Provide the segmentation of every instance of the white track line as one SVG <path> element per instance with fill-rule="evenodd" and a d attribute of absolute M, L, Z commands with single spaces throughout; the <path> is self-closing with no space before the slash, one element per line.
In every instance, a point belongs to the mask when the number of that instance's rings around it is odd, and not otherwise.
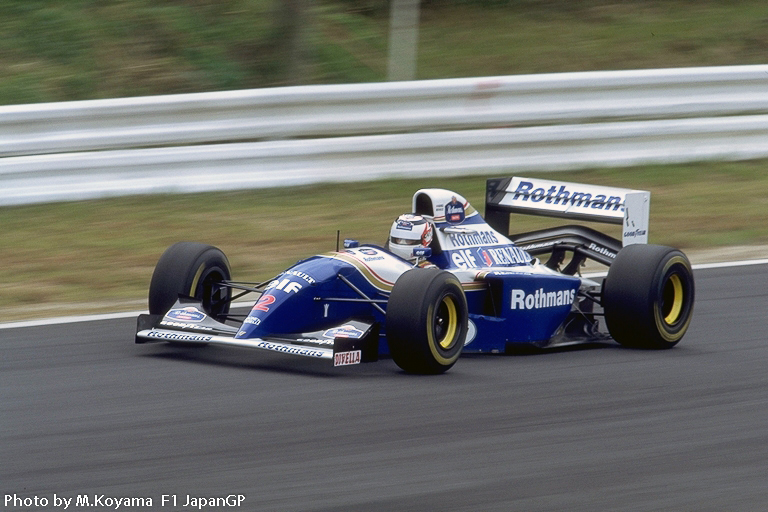
<path fill-rule="evenodd" d="M 768 264 L 768 259 L 757 259 L 753 260 L 746 260 L 727 262 L 693 264 L 692 267 L 695 270 L 701 270 L 722 268 L 737 267 L 755 265 Z M 606 277 L 607 271 L 593 273 L 585 274 L 582 277 L 589 278 Z"/>
<path fill-rule="evenodd" d="M 728 262 L 710 263 L 693 265 L 693 268 L 697 270 L 703 269 L 722 268 L 741 266 L 757 265 L 764 264 L 768 264 L 768 259 L 757 259 L 755 260 L 745 260 L 733 262 Z"/>
<path fill-rule="evenodd" d="M 148 311 L 133 311 L 130 312 L 68 316 L 4 323 L 0 323 L 0 330 L 6 329 L 58 325 L 71 323 L 99 321 L 135 317 Z M 768 264 L 768 259 L 757 259 L 753 260 L 746 260 L 727 262 L 707 263 L 692 265 L 694 270 L 699 270 L 734 267 Z M 587 278 L 604 277 L 608 272 L 601 272 L 583 275 Z M 252 303 L 237 303 L 232 306 L 239 307 L 250 306 Z"/>
<path fill-rule="evenodd" d="M 17 328 L 46 326 L 82 322 L 88 322 L 136 317 L 140 314 L 149 313 L 146 309 L 140 311 L 136 311 L 102 314 L 82 315 L 66 316 L 5 323 L 0 323 L 0 330 Z M 231 307 L 249 307 L 253 305 L 252 301 L 245 303 L 233 303 Z"/>

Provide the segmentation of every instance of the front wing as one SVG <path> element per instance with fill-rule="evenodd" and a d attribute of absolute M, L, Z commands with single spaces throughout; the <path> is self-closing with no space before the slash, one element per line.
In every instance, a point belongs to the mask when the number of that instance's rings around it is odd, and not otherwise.
<path fill-rule="evenodd" d="M 240 338 L 236 337 L 239 330 L 231 326 L 217 322 L 209 317 L 197 325 L 183 324 L 175 321 L 167 316 L 159 315 L 141 314 L 137 319 L 136 343 L 165 342 L 193 345 L 218 345 L 257 349 L 304 357 L 334 361 L 333 366 L 340 366 L 371 362 L 378 360 L 378 325 L 353 322 L 357 328 L 358 337 L 345 336 L 346 329 L 336 329 L 342 334 L 331 339 L 322 337 L 319 333 L 305 333 L 265 338 Z M 183 305 L 177 302 L 176 308 Z"/>

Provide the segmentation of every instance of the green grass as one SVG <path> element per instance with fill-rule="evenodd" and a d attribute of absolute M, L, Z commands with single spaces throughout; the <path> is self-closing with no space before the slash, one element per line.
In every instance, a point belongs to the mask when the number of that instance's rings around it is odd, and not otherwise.
<path fill-rule="evenodd" d="M 206 194 L 129 197 L 116 199 L 0 208 L 3 243 L 0 249 L 0 322 L 42 310 L 50 315 L 54 305 L 68 304 L 68 310 L 80 311 L 142 309 L 154 265 L 164 249 L 179 240 L 199 241 L 219 246 L 231 260 L 236 280 L 265 280 L 302 257 L 335 249 L 337 229 L 343 237 L 356 238 L 365 243 L 384 244 L 393 218 L 409 210 L 412 194 L 421 187 L 444 187 L 459 192 L 483 211 L 485 176 L 400 180 Z M 523 175 L 648 190 L 652 192 L 650 242 L 692 249 L 748 244 L 768 244 L 768 223 L 764 222 L 768 204 L 768 160 L 737 163 L 713 163 L 554 173 L 527 173 Z M 512 218 L 510 230 L 519 232 L 560 224 L 562 220 L 519 215 Z M 594 225 L 614 236 L 620 236 L 618 226 Z"/>
<path fill-rule="evenodd" d="M 384 0 L 315 0 L 302 19 L 304 72 L 298 80 L 289 73 L 290 50 L 280 0 L 125 0 L 118 2 L 95 0 L 0 0 L 0 105 L 265 87 L 295 83 L 343 83 L 386 80 L 389 11 Z M 527 0 L 485 1 L 435 0 L 421 3 L 417 77 L 421 79 L 592 70 L 726 65 L 764 63 L 768 52 L 768 4 L 762 0 L 728 2 L 721 0 L 627 0 L 620 2 L 601 0 Z"/>
<path fill-rule="evenodd" d="M 509 7 L 487 10 L 465 7 L 424 12 L 419 73 L 421 78 L 452 76 L 472 76 L 479 67 L 489 70 L 489 74 L 512 74 L 615 69 L 628 69 L 764 63 L 768 49 L 768 32 L 764 29 L 768 15 L 768 4 L 757 2 L 690 2 L 673 0 L 665 2 L 636 1 L 612 2 L 531 2 L 529 8 L 517 9 Z"/>

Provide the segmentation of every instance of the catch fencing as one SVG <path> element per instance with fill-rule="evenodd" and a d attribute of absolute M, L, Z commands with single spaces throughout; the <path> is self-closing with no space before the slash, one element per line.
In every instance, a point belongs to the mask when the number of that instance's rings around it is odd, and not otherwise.
<path fill-rule="evenodd" d="M 134 194 L 201 192 L 399 177 L 513 173 L 690 161 L 750 159 L 768 157 L 768 65 L 565 73 L 364 84 L 306 86 L 0 107 L 0 205 L 83 199 Z"/>

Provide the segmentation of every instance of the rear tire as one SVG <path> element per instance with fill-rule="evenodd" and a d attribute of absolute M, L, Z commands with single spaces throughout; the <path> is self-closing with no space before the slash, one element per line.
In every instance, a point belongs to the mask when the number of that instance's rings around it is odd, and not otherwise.
<path fill-rule="evenodd" d="M 468 330 L 468 309 L 465 295 L 459 281 L 453 274 L 433 268 L 425 269 L 416 268 L 403 273 L 394 286 L 387 306 L 386 323 L 387 341 L 394 362 L 406 372 L 420 374 L 442 374 L 453 366 L 460 356 Z"/>
<path fill-rule="evenodd" d="M 687 331 L 692 317 L 694 302 L 694 280 L 690 262 L 682 252 L 671 247 L 640 244 L 633 244 L 622 249 L 611 266 L 602 287 L 602 299 L 606 323 L 611 336 L 620 344 L 631 347 L 649 349 L 667 349 L 677 344 Z"/>
<path fill-rule="evenodd" d="M 189 242 L 179 242 L 169 247 L 161 256 L 155 268 L 150 284 L 148 301 L 149 313 L 163 315 L 171 308 L 180 296 L 189 296 L 201 301 L 205 313 L 218 320 L 222 320 L 229 311 L 231 292 L 229 288 L 218 286 L 222 281 L 231 280 L 231 272 L 228 260 L 222 251 L 215 247 L 201 243 Z"/>

